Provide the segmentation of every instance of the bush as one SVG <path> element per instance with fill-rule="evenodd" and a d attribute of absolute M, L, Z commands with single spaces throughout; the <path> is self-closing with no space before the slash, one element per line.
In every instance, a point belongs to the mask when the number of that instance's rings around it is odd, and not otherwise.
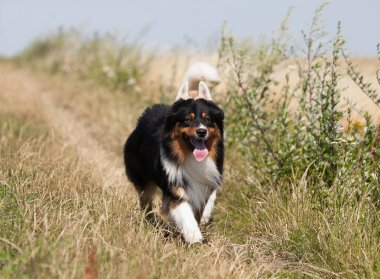
<path fill-rule="evenodd" d="M 82 78 L 92 80 L 109 87 L 114 90 L 118 89 L 126 91 L 130 90 L 139 92 L 143 76 L 148 71 L 150 58 L 148 54 L 143 55 L 141 47 L 136 43 L 126 43 L 114 35 L 110 34 L 100 35 L 95 33 L 92 37 L 85 36 L 83 33 L 75 29 L 67 31 L 60 29 L 57 33 L 35 41 L 19 55 L 18 60 L 22 63 L 27 63 L 37 68 L 50 71 L 52 73 L 72 74 Z"/>
<path fill-rule="evenodd" d="M 302 58 L 298 55 L 291 57 L 285 43 L 287 18 L 281 28 L 278 36 L 269 43 L 263 43 L 253 50 L 236 42 L 232 36 L 223 36 L 221 46 L 222 59 L 230 70 L 230 75 L 227 131 L 230 145 L 238 149 L 245 158 L 249 168 L 263 177 L 265 182 L 275 186 L 281 184 L 284 190 L 291 190 L 290 183 L 294 176 L 302 177 L 306 173 L 309 184 L 319 205 L 327 205 L 333 201 L 329 200 L 326 189 L 333 187 L 343 188 L 341 202 L 354 202 L 347 198 L 348 193 L 354 200 L 359 200 L 362 194 L 370 192 L 374 202 L 378 202 L 379 164 L 379 151 L 374 147 L 379 140 L 378 129 L 372 122 L 369 114 L 365 115 L 366 122 L 364 135 L 358 127 L 358 123 L 352 120 L 352 108 L 344 109 L 339 107 L 341 89 L 338 84 L 343 74 L 342 70 L 343 58 L 349 59 L 344 53 L 344 40 L 340 34 L 340 23 L 336 36 L 329 41 L 320 25 L 320 19 L 324 4 L 316 12 L 309 30 L 304 36 L 306 57 Z M 298 83 L 291 88 L 288 74 L 281 78 L 286 81 L 282 88 L 282 96 L 276 96 L 273 89 L 281 81 L 274 78 L 274 71 L 283 63 L 294 63 L 298 69 Z M 378 94 L 366 84 L 351 62 L 348 62 L 348 73 L 355 81 L 363 83 L 360 88 L 377 103 Z M 349 124 L 343 129 L 342 118 Z"/>

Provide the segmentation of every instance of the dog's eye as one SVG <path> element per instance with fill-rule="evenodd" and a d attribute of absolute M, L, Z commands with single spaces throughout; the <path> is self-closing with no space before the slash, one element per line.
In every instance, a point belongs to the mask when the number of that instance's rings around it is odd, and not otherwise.
<path fill-rule="evenodd" d="M 206 116 L 205 120 L 207 124 L 210 124 L 211 122 L 211 118 L 208 116 Z"/>
<path fill-rule="evenodd" d="M 185 124 L 191 124 L 191 120 L 190 117 L 186 117 L 184 121 Z"/>

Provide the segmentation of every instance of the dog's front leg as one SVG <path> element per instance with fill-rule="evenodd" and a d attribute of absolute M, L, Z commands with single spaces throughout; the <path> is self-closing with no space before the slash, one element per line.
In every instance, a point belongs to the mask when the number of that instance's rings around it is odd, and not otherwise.
<path fill-rule="evenodd" d="M 202 214 L 201 221 L 202 224 L 206 224 L 210 221 L 212 212 L 215 204 L 217 190 L 214 190 L 211 194 L 207 202 Z"/>
<path fill-rule="evenodd" d="M 195 218 L 194 213 L 189 203 L 185 200 L 177 200 L 179 199 L 174 200 L 171 198 L 167 198 L 164 202 L 164 210 L 167 214 L 169 221 L 173 223 L 181 234 L 182 234 L 186 242 L 191 244 L 203 241 L 202 240 L 202 235 L 199 228 L 198 224 Z"/>

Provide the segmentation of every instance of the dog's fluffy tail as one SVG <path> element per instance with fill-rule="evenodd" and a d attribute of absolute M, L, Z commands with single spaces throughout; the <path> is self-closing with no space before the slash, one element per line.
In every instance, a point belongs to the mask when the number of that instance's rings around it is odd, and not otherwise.
<path fill-rule="evenodd" d="M 187 81 L 189 86 L 188 90 L 198 90 L 198 88 L 200 81 L 203 81 L 210 84 L 217 84 L 220 82 L 220 78 L 218 73 L 215 67 L 206 62 L 199 62 L 197 63 L 192 65 L 187 71 L 183 80 L 185 82 Z"/>

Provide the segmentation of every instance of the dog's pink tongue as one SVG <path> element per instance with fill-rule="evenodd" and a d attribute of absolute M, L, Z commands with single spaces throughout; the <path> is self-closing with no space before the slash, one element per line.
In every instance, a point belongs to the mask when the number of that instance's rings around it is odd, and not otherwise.
<path fill-rule="evenodd" d="M 200 162 L 204 160 L 207 156 L 208 155 L 208 151 L 204 142 L 202 141 L 195 141 L 194 144 L 194 149 L 193 153 L 197 161 Z"/>

